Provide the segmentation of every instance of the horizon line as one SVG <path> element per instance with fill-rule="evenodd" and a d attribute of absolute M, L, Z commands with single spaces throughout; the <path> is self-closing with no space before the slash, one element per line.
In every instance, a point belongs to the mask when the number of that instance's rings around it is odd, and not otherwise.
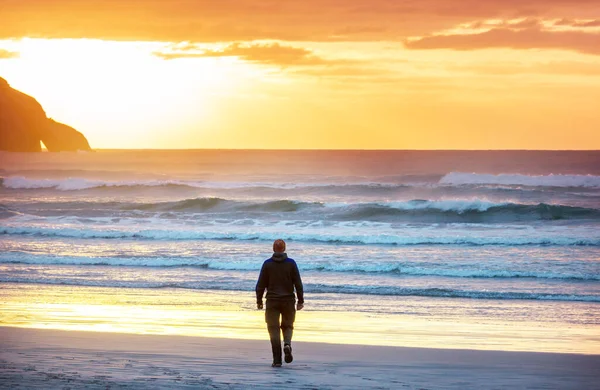
<path fill-rule="evenodd" d="M 413 152 L 426 151 L 441 151 L 464 152 L 476 152 L 480 151 L 493 152 L 525 151 L 532 152 L 600 152 L 600 149 L 361 149 L 357 148 L 339 149 L 315 148 L 316 149 L 306 148 L 94 148 L 93 151 L 376 151 L 409 151 Z M 48 152 L 44 148 L 42 152 Z"/>

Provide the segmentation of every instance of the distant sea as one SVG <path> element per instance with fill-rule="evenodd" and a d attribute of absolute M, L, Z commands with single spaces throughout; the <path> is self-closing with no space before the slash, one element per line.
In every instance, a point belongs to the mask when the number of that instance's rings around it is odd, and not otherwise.
<path fill-rule="evenodd" d="M 322 310 L 402 313 L 406 297 L 424 297 L 427 303 L 442 299 L 462 300 L 464 307 L 476 307 L 479 318 L 526 317 L 532 321 L 562 321 L 567 324 L 600 325 L 600 151 L 332 151 L 108 150 L 91 153 L 0 153 L 0 283 L 154 289 L 169 288 L 236 291 L 251 297 L 262 262 L 271 255 L 271 241 L 280 237 L 288 242 L 288 254 L 298 262 L 305 286 L 307 302 Z M 526 309 L 499 310 L 497 305 L 479 305 L 483 302 L 529 303 Z M 425 317 L 444 305 L 430 305 Z"/>

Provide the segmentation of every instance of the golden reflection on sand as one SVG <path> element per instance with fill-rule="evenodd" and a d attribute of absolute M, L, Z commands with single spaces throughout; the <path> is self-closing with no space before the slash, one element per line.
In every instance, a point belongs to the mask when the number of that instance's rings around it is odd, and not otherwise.
<path fill-rule="evenodd" d="M 145 334 L 154 334 L 267 340 L 263 312 L 254 309 L 254 298 L 252 293 L 164 289 L 160 290 L 6 284 L 0 289 L 0 325 L 4 326 Z M 311 311 L 308 304 L 308 310 L 298 312 L 294 340 L 348 344 L 493 350 L 564 352 L 595 354 L 600 353 L 600 341 L 597 327 L 558 323 L 552 325 L 539 323 L 490 321 L 474 323 L 468 318 L 450 321 L 439 318 L 424 318 L 411 315 L 387 315 L 355 312 L 337 312 Z"/>

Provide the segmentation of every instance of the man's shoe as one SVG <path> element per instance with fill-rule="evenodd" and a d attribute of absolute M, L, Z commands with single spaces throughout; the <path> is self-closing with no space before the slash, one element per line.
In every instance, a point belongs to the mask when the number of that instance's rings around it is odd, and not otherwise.
<path fill-rule="evenodd" d="M 274 363 L 276 362 L 272 363 L 272 367 L 281 367 L 282 365 L 282 363 Z"/>
<path fill-rule="evenodd" d="M 291 345 L 287 344 L 285 344 L 283 349 L 285 356 L 285 358 L 284 359 L 286 363 L 290 363 L 293 361 L 292 350 Z"/>

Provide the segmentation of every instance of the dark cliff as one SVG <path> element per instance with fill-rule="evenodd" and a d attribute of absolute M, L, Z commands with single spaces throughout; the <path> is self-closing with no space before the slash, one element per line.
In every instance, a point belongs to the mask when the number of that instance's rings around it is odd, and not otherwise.
<path fill-rule="evenodd" d="M 46 113 L 36 99 L 12 88 L 4 79 L 0 77 L 0 150 L 18 152 L 41 152 L 41 140 L 49 151 L 90 151 L 91 149 L 87 140 L 84 135 L 71 127 L 64 125 L 46 117 Z"/>
<path fill-rule="evenodd" d="M 32 152 L 41 151 L 40 140 L 45 128 L 47 124 L 47 120 L 45 112 L 39 103 L 33 98 L 21 92 L 11 88 L 5 80 L 0 77 L 0 150 L 20 152 Z"/>
<path fill-rule="evenodd" d="M 55 121 L 51 119 L 48 119 L 48 125 L 46 130 L 42 135 L 41 140 L 50 152 L 61 151 L 74 151 L 83 150 L 87 151 L 91 150 L 88 141 L 82 133 L 69 126 Z"/>

